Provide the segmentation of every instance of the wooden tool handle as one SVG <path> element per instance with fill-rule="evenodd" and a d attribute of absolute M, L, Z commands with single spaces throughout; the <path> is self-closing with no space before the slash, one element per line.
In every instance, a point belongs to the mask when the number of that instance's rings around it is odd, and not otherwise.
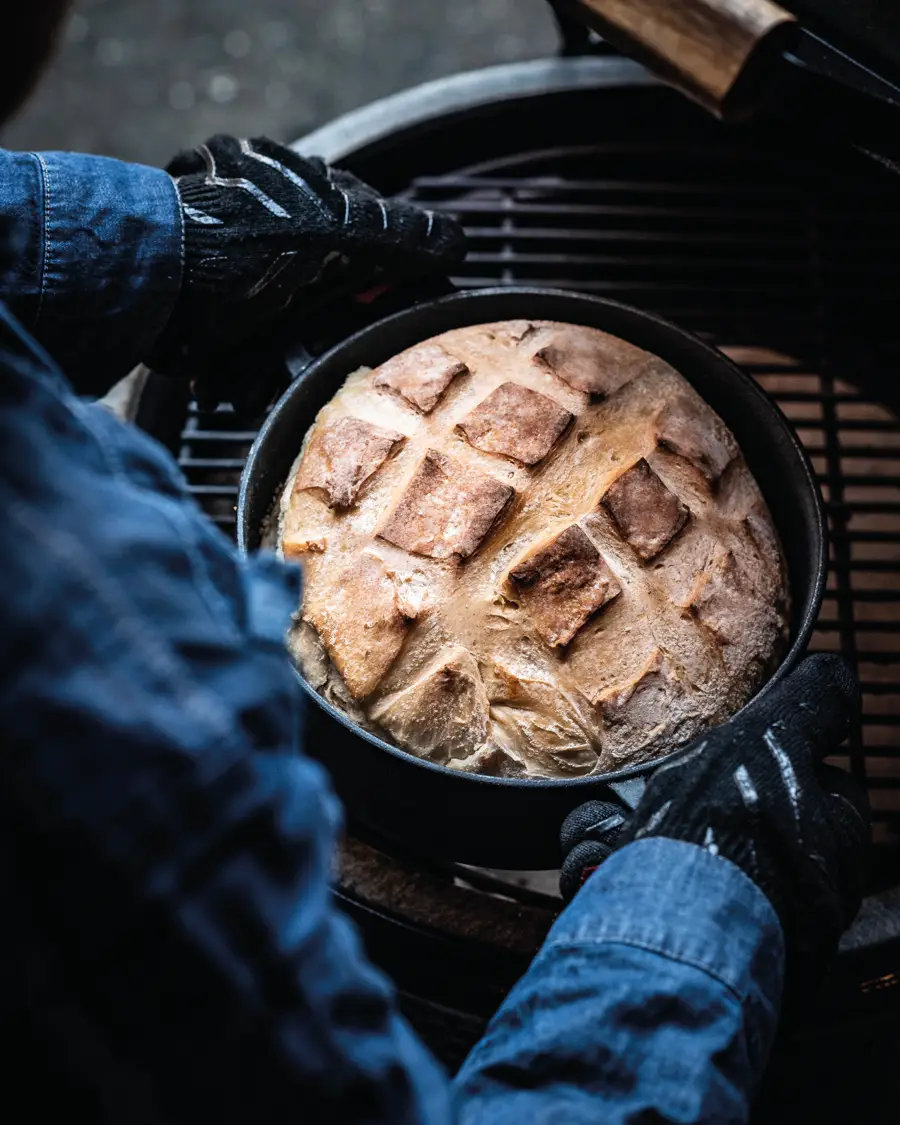
<path fill-rule="evenodd" d="M 789 43 L 796 25 L 794 16 L 769 0 L 576 0 L 569 6 L 617 48 L 645 62 L 649 68 L 671 81 L 722 118 L 747 115 L 766 71 Z"/>

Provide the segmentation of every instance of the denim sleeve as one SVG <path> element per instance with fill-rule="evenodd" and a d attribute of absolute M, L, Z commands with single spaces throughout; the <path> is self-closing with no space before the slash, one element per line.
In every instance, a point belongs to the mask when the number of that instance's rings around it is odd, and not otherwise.
<path fill-rule="evenodd" d="M 456 1078 L 456 1092 L 461 1125 L 519 1125 L 527 1121 L 620 1125 L 654 1122 L 727 1125 L 747 1121 L 751 1098 L 761 1077 L 775 1033 L 783 978 L 784 954 L 781 927 L 767 899 L 736 866 L 694 845 L 651 837 L 625 847 L 592 876 L 554 926 L 536 961 L 511 993 Z"/>
<path fill-rule="evenodd" d="M 182 219 L 173 180 L 162 170 L 101 157 L 62 153 L 25 153 L 0 150 L 0 215 L 11 230 L 9 259 L 0 282 L 0 295 L 37 340 L 47 349 L 81 393 L 100 394 L 141 360 L 169 318 L 182 283 Z"/>

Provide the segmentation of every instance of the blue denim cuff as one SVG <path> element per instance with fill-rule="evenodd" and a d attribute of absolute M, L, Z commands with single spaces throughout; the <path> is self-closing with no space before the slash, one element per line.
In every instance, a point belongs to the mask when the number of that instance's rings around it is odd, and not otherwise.
<path fill-rule="evenodd" d="M 660 837 L 652 837 L 634 842 L 612 855 L 588 881 L 552 928 L 545 946 L 617 943 L 638 947 L 703 970 L 728 987 L 742 1003 L 762 993 L 777 1004 L 782 988 L 785 957 L 783 935 L 778 918 L 765 895 L 737 866 L 695 845 Z"/>
<path fill-rule="evenodd" d="M 677 1121 L 686 1124 L 745 1121 L 775 1037 L 784 966 L 783 938 L 777 917 L 763 894 L 736 866 L 695 846 L 664 838 L 650 838 L 631 844 L 612 856 L 588 881 L 555 924 L 534 963 L 511 992 L 461 1070 L 455 1086 L 463 1125 L 512 1125 L 539 1120 L 618 1125 L 640 1121 Z"/>
<path fill-rule="evenodd" d="M 182 217 L 174 183 L 165 171 L 102 157 L 63 153 L 0 153 L 0 212 L 12 217 L 17 229 L 16 257 L 2 284 L 11 309 L 79 386 L 81 371 L 90 372 L 89 384 L 100 386 L 125 373 L 144 356 L 171 315 L 181 287 L 183 251 Z"/>

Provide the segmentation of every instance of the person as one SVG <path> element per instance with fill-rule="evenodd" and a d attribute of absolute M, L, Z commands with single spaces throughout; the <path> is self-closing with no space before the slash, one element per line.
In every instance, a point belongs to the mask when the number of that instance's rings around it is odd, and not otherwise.
<path fill-rule="evenodd" d="M 167 452 L 73 388 L 95 392 L 145 357 L 174 373 L 194 371 L 214 399 L 217 358 L 264 334 L 274 312 L 357 277 L 446 268 L 461 254 L 460 234 L 451 220 L 384 199 L 349 176 L 269 142 L 216 138 L 163 171 L 89 156 L 4 152 L 0 157 L 4 304 L 0 310 L 0 726 L 0 891 L 0 1013 L 7 1030 L 7 1095 L 37 1120 L 87 1105 L 96 1122 L 269 1122 L 297 1114 L 305 1121 L 431 1125 L 549 1121 L 744 1122 L 768 1058 L 782 1006 L 815 990 L 858 906 L 868 830 L 865 808 L 848 777 L 821 764 L 838 747 L 856 707 L 853 679 L 836 657 L 815 656 L 737 717 L 658 770 L 634 816 L 588 805 L 563 826 L 563 886 L 572 901 L 452 1082 L 402 1019 L 391 983 L 366 960 L 358 935 L 330 898 L 329 874 L 342 816 L 324 771 L 303 753 L 297 698 L 282 639 L 299 594 L 299 575 L 263 556 L 244 561 L 194 506 Z M 0 86 L 4 115 L 20 100 L 45 56 L 64 4 L 46 2 L 18 8 Z"/>

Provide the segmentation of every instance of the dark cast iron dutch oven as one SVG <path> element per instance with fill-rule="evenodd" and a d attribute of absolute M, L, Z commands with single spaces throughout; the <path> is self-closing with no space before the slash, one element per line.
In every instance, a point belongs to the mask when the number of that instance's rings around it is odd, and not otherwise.
<path fill-rule="evenodd" d="M 648 313 L 599 298 L 561 291 L 511 287 L 464 292 L 419 304 L 374 323 L 341 342 L 302 371 L 275 406 L 258 435 L 246 462 L 238 503 L 238 544 L 245 553 L 259 547 L 262 525 L 285 481 L 308 427 L 348 374 L 362 366 L 373 367 L 420 341 L 458 327 L 509 319 L 540 319 L 567 322 L 602 329 L 658 355 L 679 371 L 717 412 L 733 432 L 769 506 L 787 556 L 793 607 L 790 647 L 779 669 L 761 690 L 762 695 L 797 664 L 807 646 L 822 599 L 827 569 L 827 531 L 820 494 L 808 458 L 782 413 L 752 379 L 720 353 L 684 331 Z M 561 780 L 503 779 L 455 772 L 416 758 L 362 730 L 317 695 L 298 672 L 302 688 L 313 704 L 306 709 L 306 750 L 326 766 L 354 824 L 406 851 L 485 867 L 538 869 L 558 866 L 558 830 L 568 811 L 589 798 L 613 799 L 633 808 L 649 774 L 661 761 L 604 775 Z"/>

